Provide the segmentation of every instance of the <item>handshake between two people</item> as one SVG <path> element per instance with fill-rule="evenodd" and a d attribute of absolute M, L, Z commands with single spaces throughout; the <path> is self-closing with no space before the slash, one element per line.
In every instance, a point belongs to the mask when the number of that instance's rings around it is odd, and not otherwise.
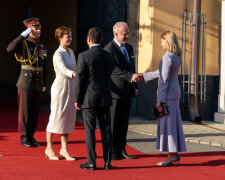
<path fill-rule="evenodd" d="M 142 80 L 144 77 L 142 73 L 136 73 L 138 74 L 133 74 L 131 81 L 136 83 Z"/>

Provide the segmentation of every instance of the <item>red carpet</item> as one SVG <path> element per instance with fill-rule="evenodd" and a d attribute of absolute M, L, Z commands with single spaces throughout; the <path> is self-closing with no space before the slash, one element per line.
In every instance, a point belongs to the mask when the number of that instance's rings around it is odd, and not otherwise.
<path fill-rule="evenodd" d="M 43 143 L 43 147 L 30 148 L 24 147 L 19 144 L 19 137 L 17 131 L 17 105 L 13 102 L 0 98 L 0 152 L 3 156 L 0 159 L 0 180 L 27 180 L 52 179 L 56 180 L 79 179 L 108 179 L 127 179 L 131 180 L 138 179 L 175 179 L 179 180 L 190 179 L 194 180 L 219 179 L 225 179 L 225 152 L 184 153 L 181 156 L 180 166 L 162 167 L 156 167 L 156 163 L 164 160 L 166 154 L 144 154 L 130 147 L 127 148 L 129 153 L 137 156 L 137 159 L 133 160 L 129 160 L 111 161 L 114 169 L 110 170 L 104 170 L 103 165 L 101 139 L 99 131 L 96 131 L 97 142 L 96 147 L 96 151 L 98 156 L 97 161 L 97 166 L 98 170 L 94 171 L 83 170 L 79 168 L 80 164 L 85 162 L 86 152 L 84 137 L 84 126 L 77 123 L 75 132 L 69 136 L 69 150 L 72 156 L 76 157 L 77 161 L 70 162 L 65 160 L 51 161 L 45 158 L 44 152 L 46 143 L 45 134 L 45 128 L 48 121 L 49 113 L 42 111 L 40 112 L 38 131 L 35 135 L 35 138 L 39 141 Z M 60 147 L 60 139 L 57 134 L 55 137 L 55 152 L 58 154 Z"/>

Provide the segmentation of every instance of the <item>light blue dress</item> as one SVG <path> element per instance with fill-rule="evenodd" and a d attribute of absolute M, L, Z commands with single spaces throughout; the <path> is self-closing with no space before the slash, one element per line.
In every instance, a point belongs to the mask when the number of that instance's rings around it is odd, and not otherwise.
<path fill-rule="evenodd" d="M 181 118 L 179 106 L 180 92 L 180 88 L 178 79 L 178 75 L 179 71 L 182 61 L 181 57 L 177 56 L 172 53 L 167 51 L 163 57 L 159 64 L 159 70 L 152 72 L 147 72 L 143 74 L 146 82 L 159 77 L 158 83 L 157 102 L 165 102 L 168 106 L 169 114 L 161 118 L 158 118 L 157 123 L 157 137 L 156 148 L 162 151 L 173 153 L 178 152 L 185 152 L 186 148 Z"/>

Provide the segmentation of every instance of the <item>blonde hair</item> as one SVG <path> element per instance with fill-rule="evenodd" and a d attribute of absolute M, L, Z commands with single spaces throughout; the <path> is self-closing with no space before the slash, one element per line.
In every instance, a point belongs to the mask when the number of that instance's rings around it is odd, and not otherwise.
<path fill-rule="evenodd" d="M 182 51 L 179 45 L 176 34 L 173 32 L 169 31 L 165 31 L 160 37 L 165 40 L 167 41 L 167 50 L 177 55 L 177 56 L 181 56 L 182 55 Z"/>

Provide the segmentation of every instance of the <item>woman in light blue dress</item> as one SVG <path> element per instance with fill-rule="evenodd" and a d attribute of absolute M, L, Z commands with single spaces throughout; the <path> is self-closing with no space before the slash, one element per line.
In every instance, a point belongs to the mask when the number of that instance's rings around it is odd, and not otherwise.
<path fill-rule="evenodd" d="M 157 164 L 157 165 L 162 166 L 167 166 L 175 162 L 179 163 L 180 157 L 177 152 L 186 152 L 186 147 L 184 137 L 183 129 L 179 106 L 180 92 L 180 88 L 178 79 L 178 75 L 182 61 L 181 56 L 182 52 L 178 43 L 178 41 L 175 32 L 165 31 L 161 36 L 161 45 L 165 53 L 161 60 L 159 64 L 159 69 L 156 71 L 143 73 L 144 79 L 147 82 L 155 78 L 159 78 L 158 83 L 157 102 L 156 106 L 159 111 L 163 110 L 160 105 L 161 102 L 166 103 L 168 107 L 169 114 L 160 118 L 158 118 L 157 123 L 157 150 L 168 152 L 168 156 L 165 161 Z"/>

